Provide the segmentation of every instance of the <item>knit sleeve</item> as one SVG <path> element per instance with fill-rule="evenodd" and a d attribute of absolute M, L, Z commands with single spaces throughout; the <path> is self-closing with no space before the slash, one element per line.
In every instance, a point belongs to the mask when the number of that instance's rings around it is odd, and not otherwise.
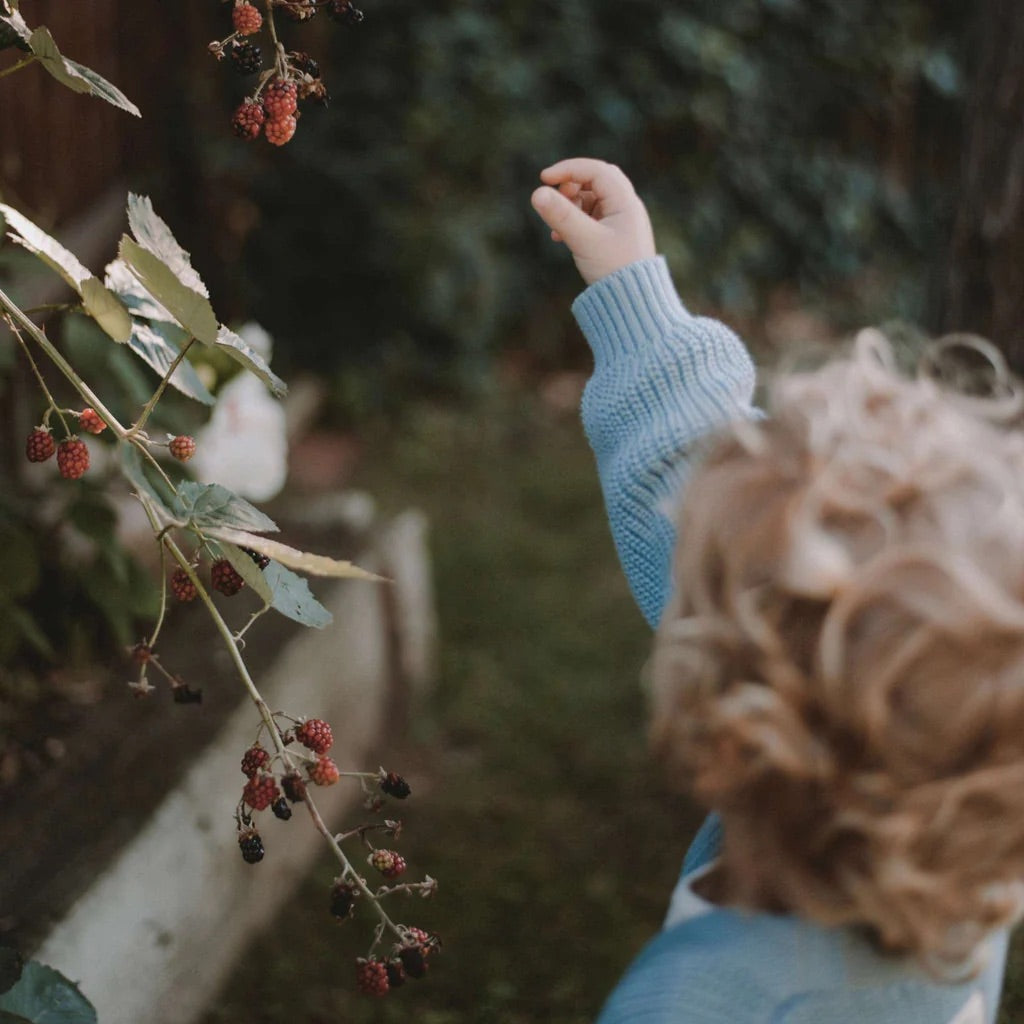
<path fill-rule="evenodd" d="M 593 351 L 596 366 L 584 392 L 582 410 L 584 426 L 595 455 L 613 536 L 623 567 L 642 614 L 655 627 L 669 597 L 671 556 L 675 538 L 672 506 L 687 478 L 692 445 L 736 417 L 758 415 L 751 404 L 755 381 L 754 365 L 742 341 L 722 323 L 689 314 L 676 293 L 665 260 L 660 257 L 631 264 L 588 287 L 573 304 L 573 311 Z"/>

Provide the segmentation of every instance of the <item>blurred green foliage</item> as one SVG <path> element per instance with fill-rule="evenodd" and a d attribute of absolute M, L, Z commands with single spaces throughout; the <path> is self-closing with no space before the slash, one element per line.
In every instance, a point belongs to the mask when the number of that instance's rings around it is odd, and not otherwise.
<path fill-rule="evenodd" d="M 250 182 L 257 215 L 241 261 L 248 310 L 279 338 L 292 365 L 383 367 L 393 376 L 430 370 L 435 379 L 472 380 L 495 347 L 512 337 L 542 357 L 565 357 L 566 318 L 544 312 L 543 301 L 560 313 L 580 287 L 569 258 L 549 240 L 527 204 L 540 167 L 566 155 L 589 154 L 621 164 L 650 206 L 660 241 L 686 298 L 750 314 L 780 281 L 798 285 L 804 298 L 852 287 L 868 272 L 887 314 L 927 321 L 928 278 L 946 239 L 958 158 L 964 53 L 970 6 L 940 0 L 696 0 L 668 5 L 652 0 L 370 1 L 363 25 L 349 30 L 321 18 L 307 26 L 283 25 L 287 45 L 317 53 L 332 95 L 329 110 L 307 109 L 294 142 L 279 152 L 235 144 L 217 173 Z"/>

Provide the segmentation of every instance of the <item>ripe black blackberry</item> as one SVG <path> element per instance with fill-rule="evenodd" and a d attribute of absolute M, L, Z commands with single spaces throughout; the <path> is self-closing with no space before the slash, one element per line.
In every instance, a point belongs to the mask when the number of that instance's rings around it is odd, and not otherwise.
<path fill-rule="evenodd" d="M 287 773 L 281 779 L 281 786 L 287 799 L 292 803 L 303 802 L 306 794 L 306 785 L 303 779 L 297 773 Z"/>
<path fill-rule="evenodd" d="M 330 912 L 335 918 L 345 919 L 352 915 L 359 892 L 355 885 L 338 881 L 331 889 L 330 898 Z"/>
<path fill-rule="evenodd" d="M 333 20 L 346 25 L 353 26 L 362 22 L 364 18 L 364 12 L 356 7 L 350 0 L 330 0 L 327 7 L 327 13 Z"/>
<path fill-rule="evenodd" d="M 281 797 L 271 805 L 272 812 L 278 819 L 288 821 L 292 815 L 292 811 L 284 797 Z"/>
<path fill-rule="evenodd" d="M 252 42 L 237 42 L 230 48 L 229 55 L 235 70 L 242 75 L 249 75 L 259 72 L 263 66 L 261 49 Z"/>
<path fill-rule="evenodd" d="M 288 54 L 289 60 L 293 68 L 297 71 L 309 75 L 313 78 L 319 78 L 321 73 L 319 63 L 307 53 L 298 51 L 293 51 Z"/>
<path fill-rule="evenodd" d="M 262 860 L 264 856 L 264 849 L 261 837 L 254 829 L 249 829 L 239 833 L 238 840 L 243 859 L 248 863 L 253 864 Z"/>
<path fill-rule="evenodd" d="M 381 790 L 386 794 L 398 799 L 406 799 L 411 793 L 411 788 L 403 777 L 394 772 L 387 772 L 381 769 L 378 781 Z"/>
<path fill-rule="evenodd" d="M 270 563 L 271 559 L 267 556 L 250 548 L 242 547 L 241 550 L 246 553 L 257 566 L 262 570 L 266 568 Z"/>

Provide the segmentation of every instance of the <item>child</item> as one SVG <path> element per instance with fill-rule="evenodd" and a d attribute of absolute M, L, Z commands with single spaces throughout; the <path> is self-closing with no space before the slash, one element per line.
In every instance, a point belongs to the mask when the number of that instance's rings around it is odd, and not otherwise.
<path fill-rule="evenodd" d="M 990 1024 L 996 1015 L 1009 927 L 1024 910 L 1024 441 L 985 419 L 986 403 L 896 374 L 884 338 L 864 331 L 851 358 L 779 381 L 769 418 L 753 408 L 754 369 L 742 342 L 722 324 L 686 312 L 656 251 L 647 213 L 622 171 L 601 161 L 572 158 L 545 169 L 531 201 L 557 241 L 565 242 L 588 286 L 572 308 L 594 351 L 595 369 L 583 399 L 584 424 L 594 449 L 616 545 L 635 597 L 658 636 L 653 664 L 653 734 L 656 745 L 713 811 L 689 849 L 663 931 L 643 951 L 605 1004 L 599 1024 Z M 683 482 L 688 486 L 677 545 L 673 521 Z M 1020 410 L 1019 396 L 1012 392 L 994 411 Z"/>

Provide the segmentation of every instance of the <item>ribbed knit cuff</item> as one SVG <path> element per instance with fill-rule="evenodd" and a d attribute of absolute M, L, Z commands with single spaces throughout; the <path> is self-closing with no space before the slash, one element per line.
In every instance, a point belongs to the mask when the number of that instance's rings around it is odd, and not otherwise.
<path fill-rule="evenodd" d="M 658 256 L 653 259 L 634 262 L 597 281 L 580 294 L 572 305 L 572 311 L 591 347 L 598 365 L 621 354 L 641 351 L 650 345 L 653 338 L 661 335 L 689 319 L 690 315 L 677 294 L 665 258 Z"/>

